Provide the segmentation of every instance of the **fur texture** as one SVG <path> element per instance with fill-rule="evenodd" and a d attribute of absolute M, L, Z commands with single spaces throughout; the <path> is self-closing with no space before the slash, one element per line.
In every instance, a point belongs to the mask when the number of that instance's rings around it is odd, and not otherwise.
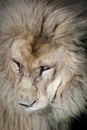
<path fill-rule="evenodd" d="M 86 103 L 87 97 L 87 38 L 87 2 L 83 0 L 76 1 L 76 0 L 39 0 L 2 0 L 0 3 L 0 130 L 63 130 L 68 129 L 70 122 L 71 118 L 75 117 L 85 110 Z"/>

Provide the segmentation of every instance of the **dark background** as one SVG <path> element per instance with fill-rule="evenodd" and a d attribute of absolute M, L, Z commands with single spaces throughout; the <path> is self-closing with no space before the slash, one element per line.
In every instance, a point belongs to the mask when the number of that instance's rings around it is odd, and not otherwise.
<path fill-rule="evenodd" d="M 71 130 L 87 130 L 87 114 L 83 114 L 85 113 L 82 114 L 78 117 L 76 118 L 72 121 Z"/>

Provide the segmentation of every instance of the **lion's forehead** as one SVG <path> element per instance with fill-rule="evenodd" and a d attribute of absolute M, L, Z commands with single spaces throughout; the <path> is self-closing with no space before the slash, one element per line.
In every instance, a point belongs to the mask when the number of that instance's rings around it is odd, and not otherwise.
<path fill-rule="evenodd" d="M 34 36 L 29 36 L 25 39 L 26 38 L 21 38 L 21 37 L 15 40 L 14 41 L 11 49 L 12 51 L 12 56 L 16 59 L 17 59 L 25 64 L 25 66 L 29 66 L 27 65 L 31 66 L 29 67 L 34 66 L 41 63 L 42 61 L 43 63 L 43 60 L 47 62 L 47 59 L 51 60 L 50 59 L 54 57 L 52 57 L 53 55 L 53 51 L 54 53 L 56 49 L 49 43 L 44 42 L 44 40 L 42 39 L 37 38 L 36 41 Z"/>

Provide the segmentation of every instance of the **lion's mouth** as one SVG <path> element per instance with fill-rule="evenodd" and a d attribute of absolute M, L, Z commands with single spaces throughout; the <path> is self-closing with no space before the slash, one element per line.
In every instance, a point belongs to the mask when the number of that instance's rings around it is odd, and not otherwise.
<path fill-rule="evenodd" d="M 42 100 L 36 101 L 36 100 L 31 103 L 32 104 L 19 103 L 20 106 L 21 104 L 22 108 L 23 106 L 25 110 L 26 108 L 26 111 L 31 112 L 29 113 L 34 112 L 40 111 L 44 109 L 48 106 L 48 100 L 44 99 Z"/>
<path fill-rule="evenodd" d="M 36 101 L 34 101 L 30 104 L 20 103 L 18 104 L 21 105 L 23 108 L 24 106 L 24 109 L 30 112 L 33 112 L 38 110 L 39 108 L 36 107 L 36 103 L 37 105 Z"/>
<path fill-rule="evenodd" d="M 37 101 L 33 101 L 31 104 L 27 104 L 19 103 L 19 105 L 24 106 L 22 107 L 28 108 L 32 107 L 36 102 Z"/>

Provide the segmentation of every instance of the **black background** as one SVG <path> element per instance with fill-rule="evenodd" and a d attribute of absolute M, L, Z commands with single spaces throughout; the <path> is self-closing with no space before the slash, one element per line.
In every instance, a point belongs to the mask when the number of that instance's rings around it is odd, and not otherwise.
<path fill-rule="evenodd" d="M 71 130 L 87 130 L 87 114 L 81 114 L 80 116 L 74 119 L 71 126 Z"/>

